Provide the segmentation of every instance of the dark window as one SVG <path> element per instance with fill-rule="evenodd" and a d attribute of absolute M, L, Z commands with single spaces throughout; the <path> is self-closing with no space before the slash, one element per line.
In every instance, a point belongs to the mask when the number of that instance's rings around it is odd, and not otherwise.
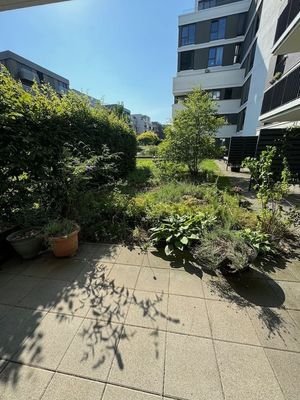
<path fill-rule="evenodd" d="M 278 55 L 277 58 L 274 72 L 274 76 L 276 73 L 280 73 L 283 74 L 285 70 L 285 68 L 287 57 L 286 55 Z"/>
<path fill-rule="evenodd" d="M 220 18 L 222 19 L 215 20 L 211 22 L 210 40 L 214 40 L 223 39 L 225 38 L 226 20 L 226 18 Z"/>
<path fill-rule="evenodd" d="M 222 65 L 223 59 L 223 47 L 215 47 L 209 49 L 209 53 L 208 66 L 210 67 L 214 66 L 218 66 Z"/>
<path fill-rule="evenodd" d="M 233 91 L 232 88 L 226 88 L 225 91 L 224 95 L 224 99 L 232 99 L 232 95 Z"/>
<path fill-rule="evenodd" d="M 250 76 L 243 86 L 242 90 L 241 99 L 241 105 L 242 105 L 249 100 L 248 99 L 248 98 L 250 86 L 251 80 L 251 76 Z"/>
<path fill-rule="evenodd" d="M 194 51 L 187 51 L 185 52 L 181 52 L 180 55 L 180 71 L 192 69 L 194 68 Z"/>
<path fill-rule="evenodd" d="M 195 38 L 196 26 L 195 24 L 191 24 L 189 25 L 183 26 L 181 27 L 180 42 L 180 46 L 190 45 L 191 44 L 195 44 Z"/>
<path fill-rule="evenodd" d="M 200 10 L 209 8 L 214 7 L 217 5 L 217 0 L 200 0 L 198 4 L 198 9 Z"/>
<path fill-rule="evenodd" d="M 245 120 L 246 112 L 246 108 L 244 109 L 238 114 L 237 127 L 237 132 L 238 132 L 242 130 L 243 130 Z"/>
<path fill-rule="evenodd" d="M 232 125 L 237 125 L 238 118 L 238 114 L 223 114 L 222 116 L 224 117 L 227 122 L 227 124 Z"/>

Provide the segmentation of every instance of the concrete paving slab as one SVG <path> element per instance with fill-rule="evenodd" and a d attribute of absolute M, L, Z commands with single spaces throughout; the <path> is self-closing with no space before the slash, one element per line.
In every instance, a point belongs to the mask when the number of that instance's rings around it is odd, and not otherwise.
<path fill-rule="evenodd" d="M 3 400 L 39 400 L 41 397 L 47 385 L 53 376 L 53 372 L 47 371 L 13 363 L 9 363 L 9 365 L 4 369 L 0 375 L 0 398 Z"/>
<path fill-rule="evenodd" d="M 132 249 L 127 247 L 121 246 L 120 251 L 116 259 L 116 263 L 140 266 L 142 265 L 145 254 L 140 248 L 132 248 Z"/>
<path fill-rule="evenodd" d="M 300 382 L 299 378 L 300 374 L 300 354 L 275 350 L 266 349 L 266 353 L 270 363 L 276 375 L 280 385 L 282 389 L 286 400 L 299 400 L 300 386 Z"/>
<path fill-rule="evenodd" d="M 168 313 L 169 318 L 167 328 L 168 332 L 175 332 L 192 335 L 208 337 L 211 337 L 211 331 L 208 318 L 207 311 L 204 299 L 181 296 L 171 295 L 169 296 Z"/>
<path fill-rule="evenodd" d="M 197 297 L 204 298 L 202 283 L 201 279 L 197 276 L 189 273 L 185 271 L 181 271 L 171 270 L 170 273 L 170 282 L 169 293 L 172 294 Z"/>
<path fill-rule="evenodd" d="M 36 278 L 17 275 L 10 280 L 1 288 L 0 293 L 0 303 L 3 304 L 15 305 L 19 303 L 34 287 L 38 287 L 38 285 L 42 283 L 41 279 Z"/>
<path fill-rule="evenodd" d="M 78 252 L 76 256 L 76 258 L 85 259 L 92 259 L 101 261 L 106 262 L 115 262 L 116 258 L 118 255 L 120 251 L 120 246 L 108 244 L 101 244 L 87 243 L 83 243 L 85 244 L 80 244 Z"/>
<path fill-rule="evenodd" d="M 102 383 L 63 374 L 55 373 L 43 396 L 41 400 L 101 400 L 105 385 Z"/>
<path fill-rule="evenodd" d="M 65 319 L 62 315 L 54 314 L 47 314 L 32 333 L 23 344 L 23 348 L 18 351 L 13 357 L 13 361 L 17 361 L 28 365 L 50 369 L 56 369 L 63 356 L 82 322 L 82 319 L 75 317 L 71 319 Z"/>
<path fill-rule="evenodd" d="M 1 360 L 0 358 L 0 374 L 2 370 L 7 366 L 8 362 L 5 360 Z"/>
<path fill-rule="evenodd" d="M 155 268 L 170 269 L 173 259 L 169 257 L 166 257 L 163 251 L 153 250 L 149 250 L 145 255 L 143 261 L 143 266 Z"/>
<path fill-rule="evenodd" d="M 242 308 L 235 304 L 230 304 L 226 302 L 214 301 L 207 301 L 208 313 L 211 325 L 212 333 L 213 338 L 223 340 L 256 345 L 261 345 L 245 308 Z"/>
<path fill-rule="evenodd" d="M 4 305 L 0 305 L 0 320 L 7 315 L 12 308 L 12 306 Z"/>
<path fill-rule="evenodd" d="M 50 309 L 51 312 L 64 314 L 65 315 L 84 317 L 86 316 L 90 308 L 91 303 L 91 299 L 90 292 L 86 290 L 86 288 L 77 287 L 76 285 L 71 285 L 65 284 L 63 288 L 53 303 L 53 305 Z"/>
<path fill-rule="evenodd" d="M 54 268 L 50 270 L 46 277 L 50 279 L 54 279 L 59 280 L 66 281 L 70 282 L 75 280 L 78 275 L 88 266 L 88 261 L 84 260 L 74 259 L 76 258 L 65 258 L 53 260 Z"/>
<path fill-rule="evenodd" d="M 289 309 L 300 310 L 300 282 L 288 282 L 278 281 L 277 283 L 280 288 L 279 290 L 281 289 L 284 293 L 284 301 L 282 305 L 287 308 Z"/>
<path fill-rule="evenodd" d="M 165 346 L 165 332 L 151 329 L 147 329 L 127 326 L 124 326 L 126 337 L 120 341 L 118 347 L 117 354 L 113 362 L 112 368 L 108 378 L 108 382 L 133 388 L 139 390 L 143 390 L 161 395 L 163 388 L 164 362 Z"/>
<path fill-rule="evenodd" d="M 17 256 L 14 257 L 0 264 L 0 275 L 3 273 L 11 274 L 13 275 L 17 275 L 23 272 L 30 266 L 33 260 L 24 260 Z"/>
<path fill-rule="evenodd" d="M 115 353 L 118 342 L 122 336 L 123 329 L 122 325 L 109 323 L 90 319 L 85 319 L 57 369 L 58 371 L 63 373 L 72 374 L 83 377 L 102 381 L 106 381 Z"/>
<path fill-rule="evenodd" d="M 1 273 L 0 276 L 0 288 L 4 287 L 9 281 L 13 279 L 14 275 L 5 273 Z"/>
<path fill-rule="evenodd" d="M 279 309 L 273 309 L 257 307 L 248 309 L 248 313 L 261 343 L 263 347 L 279 348 L 277 349 L 300 351 L 300 329 L 290 316 L 287 311 Z"/>
<path fill-rule="evenodd" d="M 143 267 L 141 270 L 136 286 L 136 290 L 145 291 L 151 291 L 157 293 L 163 292 L 166 293 L 168 292 L 169 282 L 169 275 L 170 271 L 168 270 L 153 268 Z"/>
<path fill-rule="evenodd" d="M 119 400 L 123 399 L 130 400 L 160 400 L 163 398 L 160 396 L 154 395 L 143 392 L 138 391 L 121 387 L 111 385 L 107 385 L 104 395 L 102 400 Z"/>
<path fill-rule="evenodd" d="M 136 290 L 133 295 L 128 314 L 126 320 L 126 324 L 157 329 L 165 330 L 167 325 L 167 320 L 169 316 L 167 311 L 168 303 L 168 295 L 163 293 L 158 293 L 138 291 Z"/>
<path fill-rule="evenodd" d="M 56 268 L 56 260 L 52 254 L 52 253 L 48 252 L 44 254 L 29 262 L 28 260 L 29 266 L 21 272 L 22 275 L 35 277 L 38 278 L 43 278 L 47 276 L 52 270 Z"/>
<path fill-rule="evenodd" d="M 231 400 L 256 400 L 260 399 L 267 400 L 285 400 L 282 392 L 266 356 L 263 349 L 258 347 L 216 341 L 215 345 L 218 363 L 220 370 L 222 382 L 226 399 Z"/>
<path fill-rule="evenodd" d="M 65 282 L 45 279 L 37 286 L 33 288 L 18 304 L 23 307 L 40 310 L 49 310 L 55 306 L 61 299 L 63 295 L 66 284 Z"/>
<path fill-rule="evenodd" d="M 137 266 L 127 265 L 114 264 L 116 265 L 113 265 L 112 269 L 108 277 L 108 280 L 112 286 L 112 282 L 113 280 L 115 286 L 120 288 L 125 287 L 123 288 L 133 289 L 135 288 L 137 280 L 139 275 L 140 269 L 141 268 Z"/>
<path fill-rule="evenodd" d="M 25 348 L 25 341 L 30 337 L 32 333 L 41 322 L 46 314 L 43 312 L 34 310 L 19 308 L 12 308 L 8 314 L 1 320 L 0 339 L 0 358 L 5 359 L 11 359 L 16 352 L 20 351 L 22 352 Z"/>
<path fill-rule="evenodd" d="M 300 328 L 300 310 L 288 310 L 289 315 L 290 315 L 298 327 Z"/>
<path fill-rule="evenodd" d="M 165 396 L 173 396 L 177 398 L 181 398 L 191 400 L 197 400 L 201 399 L 210 400 L 223 400 L 222 389 L 214 352 L 212 340 L 203 338 L 167 333 L 166 365 L 165 366 Z"/>

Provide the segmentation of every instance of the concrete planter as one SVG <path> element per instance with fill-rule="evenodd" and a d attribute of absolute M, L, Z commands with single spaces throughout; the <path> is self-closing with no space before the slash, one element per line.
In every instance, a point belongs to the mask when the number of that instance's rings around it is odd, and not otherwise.
<path fill-rule="evenodd" d="M 11 234 L 7 237 L 7 240 L 18 254 L 25 259 L 31 259 L 37 256 L 41 249 L 43 241 L 43 236 L 40 228 L 29 228 L 20 230 Z"/>

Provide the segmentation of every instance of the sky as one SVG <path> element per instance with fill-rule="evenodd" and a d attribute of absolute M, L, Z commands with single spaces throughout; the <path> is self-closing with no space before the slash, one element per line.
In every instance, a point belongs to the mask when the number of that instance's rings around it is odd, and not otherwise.
<path fill-rule="evenodd" d="M 194 5 L 194 0 L 73 0 L 65 2 L 2 12 L 0 14 L 0 51 L 10 50 L 70 80 L 70 87 L 82 91 L 109 104 L 121 102 L 134 113 L 142 113 L 150 116 L 152 120 L 167 123 L 170 119 L 173 100 L 172 91 L 172 79 L 176 74 L 177 62 L 178 16 L 185 12 L 191 11 Z"/>

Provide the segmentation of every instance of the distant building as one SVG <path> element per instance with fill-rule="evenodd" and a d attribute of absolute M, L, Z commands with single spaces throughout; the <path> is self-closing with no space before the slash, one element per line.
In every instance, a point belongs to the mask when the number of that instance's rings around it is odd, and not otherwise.
<path fill-rule="evenodd" d="M 101 101 L 100 100 L 93 97 L 81 91 L 79 91 L 75 89 L 72 89 L 70 90 L 78 95 L 83 96 L 87 98 L 88 98 L 89 101 L 91 106 L 94 107 L 98 104 L 101 104 Z"/>
<path fill-rule="evenodd" d="M 152 130 L 152 126 L 151 122 L 150 117 L 145 115 L 139 114 L 132 114 L 131 117 L 133 129 L 134 129 L 137 135 L 147 131 L 151 131 Z"/>
<path fill-rule="evenodd" d="M 55 89 L 57 93 L 62 94 L 69 90 L 69 80 L 51 71 L 50 71 L 39 65 L 10 51 L 4 51 L 0 53 L 0 63 L 4 65 L 15 79 L 21 81 L 23 86 L 27 90 L 31 88 L 34 82 L 36 82 L 40 84 L 45 83 L 49 84 Z"/>
<path fill-rule="evenodd" d="M 131 119 L 131 112 L 129 109 L 125 108 L 123 104 L 106 104 L 108 105 L 104 105 L 104 107 L 110 110 L 115 112 L 117 114 L 121 114 L 129 119 Z"/>
<path fill-rule="evenodd" d="M 152 122 L 152 128 L 153 132 L 155 132 L 161 140 L 162 139 L 164 138 L 164 127 L 161 123 L 154 121 L 156 122 Z"/>

